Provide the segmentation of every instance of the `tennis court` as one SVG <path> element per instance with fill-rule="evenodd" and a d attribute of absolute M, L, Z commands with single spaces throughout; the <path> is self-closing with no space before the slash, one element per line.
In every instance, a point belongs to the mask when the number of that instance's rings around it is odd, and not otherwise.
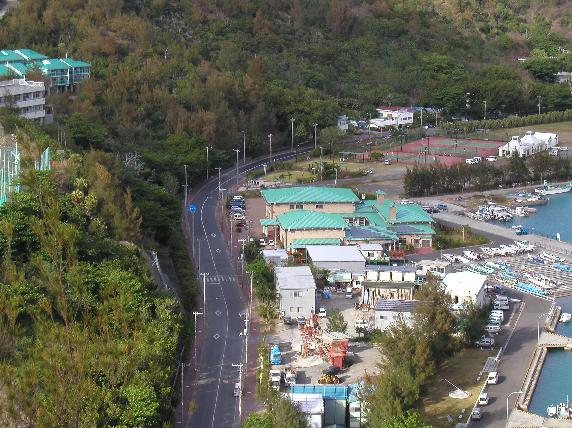
<path fill-rule="evenodd" d="M 399 161 L 428 163 L 437 161 L 449 165 L 465 161 L 465 159 L 476 156 L 485 157 L 498 154 L 498 148 L 506 143 L 505 141 L 455 138 L 436 136 L 432 136 L 416 140 L 403 145 L 403 151 L 399 147 L 399 152 L 387 153 L 386 156 L 395 159 L 399 156 Z"/>

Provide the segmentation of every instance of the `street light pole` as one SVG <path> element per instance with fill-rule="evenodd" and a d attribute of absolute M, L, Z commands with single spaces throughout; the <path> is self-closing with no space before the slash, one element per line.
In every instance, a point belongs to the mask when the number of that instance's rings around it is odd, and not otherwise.
<path fill-rule="evenodd" d="M 317 149 L 317 128 L 318 124 L 316 123 L 313 124 L 314 130 L 314 141 L 315 149 Z"/>
<path fill-rule="evenodd" d="M 195 368 L 195 372 L 199 371 L 198 370 L 197 349 L 197 316 L 200 315 L 204 315 L 202 314 L 204 313 L 195 311 L 193 312 L 194 318 L 194 354 Z"/>
<path fill-rule="evenodd" d="M 506 400 L 506 425 L 504 425 L 508 428 L 509 409 L 509 399 L 512 395 L 516 394 L 520 394 L 524 392 L 525 391 L 515 391 L 510 393 L 509 393 Z"/>
<path fill-rule="evenodd" d="M 187 209 L 187 205 L 188 199 L 187 201 L 188 190 L 187 192 L 188 186 L 187 168 L 187 167 L 186 163 L 184 166 L 185 178 L 185 186 L 184 184 L 185 190 L 185 210 Z"/>
<path fill-rule="evenodd" d="M 482 119 L 486 120 L 487 110 L 487 101 L 485 100 L 483 101 L 484 107 L 484 118 Z"/>
<path fill-rule="evenodd" d="M 536 97 L 538 98 L 538 113 L 540 116 L 541 112 L 541 101 L 542 97 L 540 96 Z"/>
<path fill-rule="evenodd" d="M 334 168 L 335 174 L 335 176 L 334 187 L 338 186 L 337 185 L 338 173 L 338 169 L 336 168 Z"/>
<path fill-rule="evenodd" d="M 219 200 L 221 196 L 221 167 L 218 167 L 214 169 L 217 169 L 218 171 L 218 186 Z"/>
<path fill-rule="evenodd" d="M 233 362 L 232 366 L 234 367 L 238 367 L 239 369 L 239 382 L 240 386 L 239 401 L 239 419 L 242 423 L 242 370 L 243 364 L 234 364 Z"/>
<path fill-rule="evenodd" d="M 239 180 L 239 154 L 240 150 L 238 149 L 234 149 L 232 150 L 236 152 L 236 184 L 238 188 Z"/>
<path fill-rule="evenodd" d="M 244 165 L 246 162 L 246 158 L 245 160 L 246 154 L 246 133 L 243 129 L 241 132 L 243 135 L 243 161 Z"/>
<path fill-rule="evenodd" d="M 206 146 L 206 178 L 208 182 L 209 174 L 209 148 L 210 147 Z"/>
<path fill-rule="evenodd" d="M 550 312 L 546 312 L 539 315 L 537 321 L 537 343 L 539 342 L 540 338 L 540 319 L 545 316 L 547 316 L 551 313 Z"/>
<path fill-rule="evenodd" d="M 272 138 L 273 134 L 270 133 L 268 136 L 269 138 L 269 154 L 270 158 L 269 159 L 269 163 L 272 163 Z"/>
<path fill-rule="evenodd" d="M 324 147 L 320 146 L 320 181 L 323 181 L 323 148 Z"/>
<path fill-rule="evenodd" d="M 294 151 L 294 126 L 295 118 L 292 118 L 290 119 L 291 123 L 291 151 Z"/>

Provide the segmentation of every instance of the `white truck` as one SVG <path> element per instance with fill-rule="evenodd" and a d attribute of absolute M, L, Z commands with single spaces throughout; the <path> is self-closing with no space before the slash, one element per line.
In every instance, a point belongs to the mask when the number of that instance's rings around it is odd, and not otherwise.
<path fill-rule="evenodd" d="M 285 371 L 285 381 L 286 385 L 291 386 L 292 386 L 296 384 L 297 374 L 296 369 L 292 368 L 287 368 Z"/>

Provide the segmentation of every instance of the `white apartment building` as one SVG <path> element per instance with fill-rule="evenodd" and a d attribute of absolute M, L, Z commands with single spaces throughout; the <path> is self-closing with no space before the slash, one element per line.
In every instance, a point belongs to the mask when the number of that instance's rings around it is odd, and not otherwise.
<path fill-rule="evenodd" d="M 44 82 L 27 81 L 26 79 L 9 79 L 11 80 L 0 81 L 0 107 L 12 108 L 18 112 L 20 116 L 25 118 L 38 121 L 43 123 L 45 116 L 45 87 Z"/>

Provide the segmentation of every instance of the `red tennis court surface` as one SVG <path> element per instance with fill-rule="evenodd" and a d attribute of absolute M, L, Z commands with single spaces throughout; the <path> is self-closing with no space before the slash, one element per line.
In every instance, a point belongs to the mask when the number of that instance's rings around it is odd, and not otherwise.
<path fill-rule="evenodd" d="M 438 161 L 443 164 L 449 165 L 461 162 L 465 162 L 465 159 L 476 156 L 485 157 L 493 155 L 498 155 L 498 148 L 506 143 L 505 141 L 453 138 L 436 136 L 432 136 L 413 141 L 403 145 L 403 151 L 400 147 L 394 146 L 397 151 L 389 152 L 384 153 L 385 157 L 403 162 L 412 163 L 416 162 L 427 163 Z"/>

